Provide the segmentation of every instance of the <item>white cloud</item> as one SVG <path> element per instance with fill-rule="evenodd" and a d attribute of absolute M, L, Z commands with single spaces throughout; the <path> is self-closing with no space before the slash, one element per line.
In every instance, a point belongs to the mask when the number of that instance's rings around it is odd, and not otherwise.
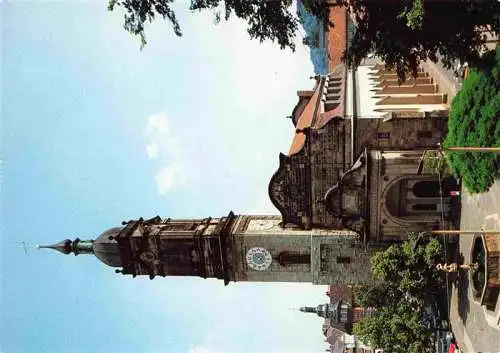
<path fill-rule="evenodd" d="M 146 152 L 150 160 L 151 159 L 157 159 L 159 156 L 159 145 L 156 143 L 151 143 L 146 146 Z"/>
<path fill-rule="evenodd" d="M 160 194 L 164 195 L 168 192 L 173 188 L 177 186 L 181 186 L 185 185 L 185 180 L 179 167 L 179 165 L 175 164 L 171 164 L 163 168 L 156 174 L 155 178 L 158 191 Z"/>
<path fill-rule="evenodd" d="M 156 132 L 160 133 L 161 134 L 170 135 L 170 124 L 165 115 L 163 114 L 157 114 L 149 117 L 147 126 L 146 131 L 146 135 Z"/>
<path fill-rule="evenodd" d="M 156 161 L 157 170 L 155 178 L 157 189 L 160 194 L 164 195 L 174 188 L 185 185 L 187 178 L 186 169 L 183 163 L 182 150 L 179 142 L 181 139 L 172 132 L 171 125 L 165 114 L 156 114 L 149 117 L 144 134 L 146 145 L 145 149 L 148 158 Z"/>

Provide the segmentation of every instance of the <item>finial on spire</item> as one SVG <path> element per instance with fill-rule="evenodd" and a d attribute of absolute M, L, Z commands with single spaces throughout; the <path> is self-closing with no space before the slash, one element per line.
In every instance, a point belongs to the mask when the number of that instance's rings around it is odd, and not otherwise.
<path fill-rule="evenodd" d="M 75 255 L 86 254 L 92 254 L 105 264 L 114 267 L 121 267 L 122 265 L 119 243 L 117 241 L 117 235 L 124 227 L 116 227 L 106 231 L 94 240 L 83 240 L 76 237 L 74 240 L 66 239 L 58 243 L 50 245 L 38 245 L 39 249 L 43 248 L 52 249 L 66 255 L 72 253 Z"/>
<path fill-rule="evenodd" d="M 316 313 L 316 308 L 312 307 L 304 306 L 302 308 L 301 306 L 299 310 L 302 312 L 305 312 Z"/>
<path fill-rule="evenodd" d="M 66 239 L 62 241 L 55 244 L 49 245 L 40 245 L 36 246 L 40 249 L 45 248 L 56 250 L 64 254 L 68 254 L 72 252 L 72 241 L 68 239 Z"/>
<path fill-rule="evenodd" d="M 36 246 L 40 249 L 45 248 L 56 250 L 66 255 L 72 253 L 76 255 L 82 253 L 89 254 L 94 252 L 92 247 L 93 243 L 93 240 L 83 240 L 83 241 L 77 238 L 73 241 L 69 240 L 71 239 L 66 239 L 58 243 L 50 245 L 40 245 Z"/>
<path fill-rule="evenodd" d="M 72 252 L 71 251 L 72 249 L 71 245 L 72 241 L 68 239 L 63 239 L 65 240 L 58 242 L 60 243 L 49 245 L 38 245 L 39 250 L 40 249 L 51 249 L 56 250 L 63 254 L 67 255 Z"/>

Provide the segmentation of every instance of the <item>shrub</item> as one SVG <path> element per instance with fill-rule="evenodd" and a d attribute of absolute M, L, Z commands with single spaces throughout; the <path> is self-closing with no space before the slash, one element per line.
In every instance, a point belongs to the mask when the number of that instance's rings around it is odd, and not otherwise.
<path fill-rule="evenodd" d="M 378 308 L 373 315 L 364 318 L 353 326 L 354 333 L 358 336 L 361 341 L 388 352 L 397 353 L 420 353 L 432 351 L 431 331 L 426 327 L 422 314 L 425 304 L 436 290 L 444 284 L 435 267 L 436 263 L 444 262 L 444 247 L 439 239 L 409 234 L 408 240 L 401 244 L 394 244 L 384 251 L 376 253 L 371 260 L 371 267 L 374 279 L 381 281 L 374 285 L 357 287 L 354 291 L 356 304 Z"/>
<path fill-rule="evenodd" d="M 445 147 L 457 146 L 488 147 L 500 147 L 500 46 L 497 46 L 496 51 L 492 51 L 485 57 L 484 62 L 489 64 L 477 70 L 471 70 L 462 87 L 452 102 L 448 125 L 448 133 L 444 143 Z M 474 193 L 487 191 L 496 178 L 500 178 L 500 154 L 471 152 L 448 152 L 448 157 L 453 173 L 461 177 L 468 190 Z"/>

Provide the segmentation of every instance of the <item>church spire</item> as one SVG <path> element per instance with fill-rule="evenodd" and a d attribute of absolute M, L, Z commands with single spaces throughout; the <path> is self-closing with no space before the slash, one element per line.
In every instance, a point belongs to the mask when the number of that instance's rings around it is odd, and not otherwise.
<path fill-rule="evenodd" d="M 328 304 L 321 304 L 316 307 L 312 307 L 306 306 L 300 308 L 301 313 L 302 312 L 309 313 L 315 313 L 319 316 L 325 318 L 334 318 L 336 319 L 338 315 L 340 302 L 338 302 L 332 305 L 327 303 Z"/>
<path fill-rule="evenodd" d="M 40 249 L 44 248 L 56 250 L 64 254 L 68 254 L 71 253 L 71 240 L 67 239 L 64 240 L 59 242 L 55 244 L 49 245 L 37 245 L 37 248 Z"/>
<path fill-rule="evenodd" d="M 118 267 L 122 266 L 122 261 L 118 243 L 116 242 L 115 237 L 119 234 L 123 227 L 117 227 L 108 230 L 94 240 L 82 240 L 78 238 L 74 240 L 66 239 L 58 243 L 50 245 L 41 245 L 37 248 L 43 248 L 52 249 L 67 255 L 71 253 L 75 255 L 84 254 L 92 254 L 102 262 L 107 265 L 114 267 Z"/>

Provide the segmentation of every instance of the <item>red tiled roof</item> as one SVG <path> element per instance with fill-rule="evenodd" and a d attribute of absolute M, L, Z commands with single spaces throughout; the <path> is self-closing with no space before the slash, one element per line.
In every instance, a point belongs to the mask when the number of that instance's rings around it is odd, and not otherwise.
<path fill-rule="evenodd" d="M 352 292 L 352 288 L 347 285 L 343 284 L 340 284 L 336 285 L 330 285 L 327 294 L 331 299 L 332 302 L 337 302 L 335 301 L 341 300 L 346 302 L 350 304 L 352 304 L 352 298 L 353 294 Z"/>
<path fill-rule="evenodd" d="M 335 24 L 335 26 L 327 28 L 327 34 L 328 62 L 329 72 L 332 72 L 341 62 L 341 58 L 346 47 L 346 9 L 343 7 L 337 7 L 337 6 L 330 9 L 329 20 Z M 296 128 L 300 130 L 306 128 L 311 127 L 314 118 L 316 103 L 320 96 L 320 85 L 317 83 L 313 94 L 297 121 Z M 292 155 L 300 151 L 304 145 L 305 141 L 305 134 L 301 132 L 297 132 L 294 137 L 288 154 Z M 335 111 L 329 114 L 328 116 L 320 117 L 321 126 L 333 116 L 337 113 Z"/>
<path fill-rule="evenodd" d="M 316 103 L 319 98 L 319 93 L 320 87 L 319 80 L 318 78 L 314 92 L 301 114 L 297 121 L 296 129 L 301 129 L 311 126 L 315 109 Z M 292 140 L 292 144 L 289 151 L 289 155 L 293 155 L 301 150 L 305 142 L 305 134 L 301 132 L 297 132 Z"/>
<path fill-rule="evenodd" d="M 332 72 L 341 62 L 341 58 L 346 47 L 346 11 L 345 7 L 333 7 L 330 11 L 329 17 L 329 21 L 336 25 L 332 28 L 328 28 L 327 42 L 328 54 L 328 60 L 329 72 Z"/>
<path fill-rule="evenodd" d="M 343 332 L 333 327 L 329 327 L 328 331 L 327 329 L 326 341 L 332 345 L 334 345 L 337 341 L 341 340 L 341 339 L 344 334 Z"/>

